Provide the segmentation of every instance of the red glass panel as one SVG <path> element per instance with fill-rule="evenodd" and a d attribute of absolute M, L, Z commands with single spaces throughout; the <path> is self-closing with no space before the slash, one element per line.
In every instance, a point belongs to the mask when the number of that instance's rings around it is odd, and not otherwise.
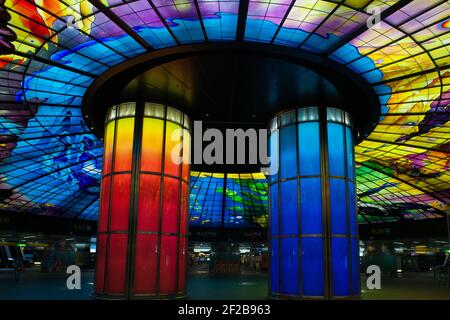
<path fill-rule="evenodd" d="M 99 232 L 105 232 L 107 231 L 108 219 L 108 212 L 110 197 L 110 176 L 107 176 L 103 178 L 101 186 L 101 197 L 99 214 L 98 223 L 98 228 Z"/>
<path fill-rule="evenodd" d="M 107 271 L 106 292 L 110 294 L 119 294 L 125 292 L 125 278 L 126 268 L 127 246 L 127 234 L 110 234 L 109 253 L 107 264 Z"/>
<path fill-rule="evenodd" d="M 136 240 L 135 263 L 134 286 L 134 294 L 142 294 L 146 293 L 149 294 L 156 293 L 157 265 L 158 243 L 158 235 L 138 234 Z"/>
<path fill-rule="evenodd" d="M 182 165 L 182 179 L 185 181 L 189 181 L 189 165 L 190 164 L 184 163 Z"/>
<path fill-rule="evenodd" d="M 190 164 L 189 166 L 190 160 L 190 155 L 191 139 L 189 131 L 185 130 L 183 130 L 183 153 L 182 174 L 182 179 L 186 181 L 189 181 L 189 174 Z"/>
<path fill-rule="evenodd" d="M 131 174 L 115 174 L 112 179 L 113 186 L 112 195 L 112 203 L 110 219 L 111 219 L 110 226 L 110 231 L 127 231 L 128 229 L 129 210 L 130 198 L 130 184 Z"/>
<path fill-rule="evenodd" d="M 157 175 L 147 174 L 140 174 L 140 182 L 138 209 L 138 216 L 137 227 L 139 231 L 159 231 L 159 217 L 160 197 L 161 177 Z"/>
<path fill-rule="evenodd" d="M 184 182 L 181 183 L 182 187 L 181 209 L 180 214 L 180 233 L 182 234 L 186 234 L 187 232 L 188 218 L 188 211 L 189 191 L 188 184 Z"/>
<path fill-rule="evenodd" d="M 172 178 L 165 177 L 164 182 L 162 219 L 162 232 L 178 233 L 179 215 L 178 217 L 179 199 L 179 191 L 180 185 L 179 180 Z"/>
<path fill-rule="evenodd" d="M 147 118 L 144 118 L 143 127 L 142 141 L 141 162 L 141 171 L 162 172 L 162 156 L 163 136 L 164 124 L 163 120 Z"/>
<path fill-rule="evenodd" d="M 125 171 L 131 171 L 132 153 L 133 146 L 134 124 L 134 118 L 126 118 L 118 120 L 116 138 L 115 149 L 115 153 L 114 172 Z"/>
<path fill-rule="evenodd" d="M 175 293 L 177 289 L 177 264 L 176 266 L 177 258 L 177 243 L 178 237 L 174 236 L 167 236 L 163 235 L 161 238 L 160 270 L 160 293 L 165 294 Z"/>
<path fill-rule="evenodd" d="M 181 148 L 181 144 L 182 130 L 180 126 L 175 124 L 171 122 L 166 122 L 165 150 L 165 154 L 164 173 L 179 177 L 180 173 L 181 159 L 176 158 L 180 156 Z M 178 155 L 173 160 L 172 156 L 173 153 Z M 179 160 L 179 163 L 175 162 Z"/>
<path fill-rule="evenodd" d="M 102 234 L 97 237 L 96 260 L 95 285 L 95 292 L 98 293 L 103 293 L 104 289 L 104 277 L 105 271 L 106 249 L 106 240 L 107 236 L 104 234 Z"/>
<path fill-rule="evenodd" d="M 113 121 L 108 124 L 105 129 L 104 148 L 104 153 L 103 170 L 103 174 L 106 174 L 111 172 L 112 159 L 113 155 L 114 134 L 115 128 L 115 122 Z"/>
<path fill-rule="evenodd" d="M 179 251 L 178 274 L 179 272 L 178 281 L 178 292 L 185 291 L 186 281 L 186 260 L 187 242 L 185 237 L 181 237 L 179 240 L 180 244 Z"/>

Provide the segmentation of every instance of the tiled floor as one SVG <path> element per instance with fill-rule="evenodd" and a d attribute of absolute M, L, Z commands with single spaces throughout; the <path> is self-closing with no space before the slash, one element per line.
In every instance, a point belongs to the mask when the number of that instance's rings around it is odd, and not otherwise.
<path fill-rule="evenodd" d="M 37 271 L 26 270 L 19 281 L 15 281 L 12 271 L 0 272 L 0 299 L 40 299 L 46 300 L 61 299 L 65 300 L 76 299 L 91 299 L 90 295 L 93 287 L 93 271 L 85 271 L 82 275 L 82 290 L 68 290 L 66 286 L 67 274 L 48 274 Z M 190 273 L 188 280 L 189 299 L 265 299 L 267 290 L 267 275 L 246 273 L 236 276 L 213 276 L 207 273 L 198 272 L 194 274 Z M 365 286 L 365 279 L 362 279 L 362 299 L 404 299 L 408 300 L 421 299 L 441 299 L 450 300 L 450 286 L 439 285 L 434 281 L 431 273 L 422 273 L 416 274 L 410 273 L 394 279 L 382 279 L 382 290 L 368 290 Z"/>

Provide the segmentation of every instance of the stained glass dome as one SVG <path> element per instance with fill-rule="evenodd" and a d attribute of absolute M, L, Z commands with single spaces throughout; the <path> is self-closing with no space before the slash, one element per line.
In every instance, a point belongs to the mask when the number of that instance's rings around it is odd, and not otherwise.
<path fill-rule="evenodd" d="M 179 45 L 209 42 L 260 42 L 308 51 L 323 57 L 329 57 L 361 75 L 377 93 L 381 107 L 381 116 L 375 130 L 356 147 L 357 189 L 361 223 L 434 218 L 442 217 L 450 208 L 450 108 L 450 2 L 434 0 L 354 0 L 332 1 L 310 0 L 213 1 L 199 0 L 34 0 L 6 0 L 0 11 L 0 48 L 0 141 L 0 210 L 93 220 L 97 218 L 103 143 L 91 131 L 83 119 L 81 111 L 82 99 L 89 85 L 103 73 L 121 62 L 144 53 Z M 367 23 L 377 18 L 373 12 L 379 12 L 380 21 L 374 25 Z M 198 176 L 193 175 L 191 188 L 196 187 Z M 196 216 L 194 203 L 191 218 Z"/>

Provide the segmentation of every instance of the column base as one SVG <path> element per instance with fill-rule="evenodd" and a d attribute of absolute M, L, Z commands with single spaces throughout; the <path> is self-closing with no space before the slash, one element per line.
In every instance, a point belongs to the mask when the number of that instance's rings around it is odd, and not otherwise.
<path fill-rule="evenodd" d="M 171 294 L 162 294 L 156 295 L 158 294 L 152 295 L 145 294 L 139 295 L 140 294 L 132 296 L 134 297 L 128 298 L 129 297 L 123 295 L 105 294 L 100 294 L 94 293 L 90 296 L 95 300 L 182 300 L 187 298 L 187 293 L 185 292 L 181 292 L 183 293 Z"/>
<path fill-rule="evenodd" d="M 268 299 L 273 300 L 361 300 L 361 295 L 348 296 L 342 297 L 338 297 L 328 298 L 321 296 L 304 296 L 288 295 L 273 293 L 268 294 Z"/>

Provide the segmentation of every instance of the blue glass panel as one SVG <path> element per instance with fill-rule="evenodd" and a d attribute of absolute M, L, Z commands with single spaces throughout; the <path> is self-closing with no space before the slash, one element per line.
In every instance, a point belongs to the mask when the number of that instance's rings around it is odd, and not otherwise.
<path fill-rule="evenodd" d="M 244 39 L 247 41 L 256 41 L 257 39 L 258 34 L 261 28 L 262 28 L 263 22 L 262 20 L 248 19 L 247 17 L 245 35 Z"/>
<path fill-rule="evenodd" d="M 284 238 L 286 239 L 281 239 L 282 243 L 281 249 L 282 255 L 282 259 L 281 261 L 282 265 L 281 272 L 282 284 L 282 290 L 281 290 L 283 294 L 294 295 L 299 294 L 299 269 L 298 242 L 299 242 L 298 238 Z"/>
<path fill-rule="evenodd" d="M 297 170 L 296 163 L 297 159 L 296 154 L 296 129 L 295 125 L 289 125 L 291 126 L 284 127 L 280 129 L 280 177 L 281 179 L 293 177 L 297 176 Z"/>
<path fill-rule="evenodd" d="M 346 44 L 335 51 L 330 56 L 332 59 L 345 64 L 346 63 L 351 61 L 354 60 L 355 56 L 358 56 L 359 54 L 356 48 L 350 44 Z"/>
<path fill-rule="evenodd" d="M 366 79 L 369 82 L 374 83 L 378 81 L 379 81 L 380 77 L 380 73 L 382 76 L 382 72 L 380 70 L 376 69 L 375 70 L 362 74 L 362 77 Z"/>
<path fill-rule="evenodd" d="M 302 276 L 303 290 L 302 294 L 305 296 L 324 296 L 324 279 L 323 242 L 322 238 L 312 238 L 306 237 L 302 239 Z"/>
<path fill-rule="evenodd" d="M 346 188 L 346 184 L 345 180 L 341 179 L 336 179 L 330 178 L 330 196 L 331 218 L 331 229 L 333 234 L 345 234 L 348 232 L 347 219 Z"/>
<path fill-rule="evenodd" d="M 319 124 L 316 122 L 312 122 L 308 123 L 298 124 L 298 133 L 299 155 L 299 161 L 300 175 L 320 175 L 320 147 Z"/>
<path fill-rule="evenodd" d="M 172 31 L 178 40 L 182 43 L 186 43 L 199 42 L 204 41 L 204 35 L 202 30 L 200 21 L 196 20 L 180 19 L 173 19 L 174 25 L 170 27 Z"/>
<path fill-rule="evenodd" d="M 278 180 L 279 164 L 279 146 L 278 142 L 279 136 L 278 131 L 275 131 L 270 135 L 268 145 L 268 153 L 270 156 L 270 165 L 274 170 L 269 173 L 271 173 L 268 177 L 269 182 L 277 181 Z"/>
<path fill-rule="evenodd" d="M 356 295 L 360 294 L 360 276 L 359 255 L 359 243 L 357 239 L 351 239 L 351 243 L 352 249 L 351 247 L 352 255 L 352 276 L 351 274 L 352 280 L 352 295 Z"/>
<path fill-rule="evenodd" d="M 356 70 L 362 73 L 374 69 L 374 66 L 372 61 L 369 62 L 368 60 L 364 58 L 361 58 L 355 61 L 348 65 L 353 69 Z"/>
<path fill-rule="evenodd" d="M 293 47 L 297 47 L 301 42 L 305 40 L 308 35 L 308 33 L 302 30 L 297 30 L 290 28 L 281 28 L 281 29 L 276 38 L 274 42 L 274 43 Z"/>
<path fill-rule="evenodd" d="M 237 20 L 237 15 L 223 12 L 220 14 L 220 18 L 204 18 L 203 20 L 206 32 L 209 40 L 235 40 L 236 36 Z M 209 5 L 205 3 L 200 5 L 202 7 Z"/>
<path fill-rule="evenodd" d="M 328 142 L 329 164 L 329 172 L 331 176 L 345 176 L 344 163 L 344 155 L 345 157 L 344 148 L 344 130 L 342 125 L 333 123 L 327 123 L 328 133 Z"/>
<path fill-rule="evenodd" d="M 356 236 L 358 231 L 356 203 L 356 199 L 355 184 L 352 182 L 348 182 L 349 201 L 350 219 L 350 233 L 352 236 Z"/>
<path fill-rule="evenodd" d="M 245 31 L 245 35 L 244 39 L 247 41 L 270 42 L 277 29 L 277 25 L 271 22 L 258 19 L 251 18 L 247 18 Z"/>
<path fill-rule="evenodd" d="M 388 86 L 384 85 L 376 85 L 378 86 L 373 86 L 373 88 L 378 95 L 389 94 L 391 94 L 392 89 Z"/>
<path fill-rule="evenodd" d="M 279 291 L 279 261 L 278 248 L 278 244 L 279 240 L 277 239 L 272 239 L 270 244 L 271 246 L 270 251 L 271 249 L 271 286 L 272 292 L 278 293 Z"/>
<path fill-rule="evenodd" d="M 157 49 L 166 47 L 171 46 L 177 44 L 173 38 L 166 28 L 162 28 L 140 27 L 135 27 L 135 30 L 138 31 L 139 35 L 154 48 Z"/>
<path fill-rule="evenodd" d="M 301 216 L 301 234 L 322 234 L 322 207 L 321 200 L 322 202 L 321 191 L 321 178 L 304 178 L 300 180 L 300 196 L 301 206 L 300 210 Z"/>
<path fill-rule="evenodd" d="M 298 234 L 298 204 L 297 199 L 297 180 L 289 180 L 281 183 L 280 195 L 281 197 L 281 234 L 285 235 L 290 234 Z"/>
<path fill-rule="evenodd" d="M 277 235 L 279 234 L 278 215 L 278 184 L 277 184 L 270 186 L 270 211 L 270 221 L 271 225 L 270 226 L 271 234 L 273 235 Z"/>
<path fill-rule="evenodd" d="M 348 172 L 347 174 L 350 179 L 354 180 L 355 171 L 354 162 L 354 154 L 353 141 L 353 137 L 351 131 L 347 126 L 346 129 L 346 143 L 347 151 L 346 149 L 347 163 L 347 168 Z"/>
<path fill-rule="evenodd" d="M 347 296 L 350 294 L 349 289 L 349 257 L 348 238 L 340 238 L 332 237 L 332 282 L 333 296 Z"/>

